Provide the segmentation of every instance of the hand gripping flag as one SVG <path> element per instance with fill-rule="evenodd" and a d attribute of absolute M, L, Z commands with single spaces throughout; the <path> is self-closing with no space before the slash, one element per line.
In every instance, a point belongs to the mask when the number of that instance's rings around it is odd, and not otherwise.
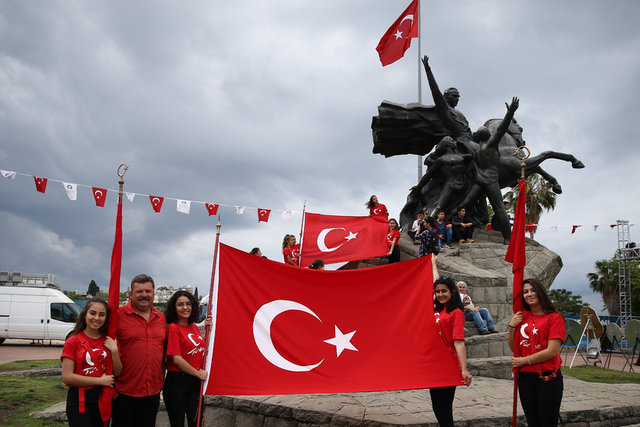
<path fill-rule="evenodd" d="M 430 256 L 390 265 L 350 271 L 320 271 L 303 268 L 296 269 L 220 244 L 217 304 L 212 356 L 205 394 L 226 395 L 244 395 L 353 392 L 440 387 L 462 385 L 462 379 L 456 361 L 437 332 L 433 312 L 432 268 Z"/>
<path fill-rule="evenodd" d="M 419 37 L 419 0 L 414 0 L 385 33 L 376 48 L 379 54 L 380 60 L 383 66 L 389 65 L 401 58 L 410 46 L 412 38 Z"/>
<path fill-rule="evenodd" d="M 385 255 L 389 252 L 386 237 L 389 227 L 386 215 L 369 216 L 365 217 L 339 216 L 305 213 L 304 222 L 304 230 L 301 254 L 301 265 L 305 266 L 310 264 L 315 258 L 322 258 L 325 264 L 364 259 Z"/>

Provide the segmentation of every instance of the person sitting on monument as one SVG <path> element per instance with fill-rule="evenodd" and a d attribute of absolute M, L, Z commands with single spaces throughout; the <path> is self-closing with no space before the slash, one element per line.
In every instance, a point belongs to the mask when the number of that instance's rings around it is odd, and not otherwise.
<path fill-rule="evenodd" d="M 445 213 L 444 209 L 438 209 L 436 219 L 432 221 L 432 226 L 436 231 L 438 240 L 438 244 L 441 249 L 445 244 L 447 248 L 452 249 L 451 244 L 453 236 L 452 225 L 445 217 L 446 213 Z"/>
<path fill-rule="evenodd" d="M 382 215 L 388 215 L 388 210 L 384 204 L 379 203 L 378 199 L 376 195 L 372 195 L 369 200 L 365 205 L 369 210 L 369 216 Z"/>
<path fill-rule="evenodd" d="M 499 180 L 500 157 L 499 146 L 500 141 L 508 129 L 515 112 L 519 105 L 518 97 L 513 97 L 511 104 L 507 104 L 507 113 L 492 136 L 488 128 L 482 126 L 474 134 L 474 139 L 480 143 L 479 149 L 474 158 L 475 174 L 475 184 L 470 188 L 462 205 L 472 206 L 484 194 L 488 198 L 497 218 L 504 239 L 504 243 L 508 245 L 511 235 L 511 229 L 508 217 L 502 199 L 502 195 Z"/>
<path fill-rule="evenodd" d="M 414 221 L 411 228 L 408 232 L 408 234 L 411 238 L 411 239 L 415 241 L 417 232 L 420 225 L 424 220 L 424 213 L 420 211 L 417 215 L 417 219 L 415 220 Z M 416 243 L 420 243 L 418 242 L 416 241 Z"/>
<path fill-rule="evenodd" d="M 463 281 L 458 281 L 456 285 L 460 293 L 460 295 L 463 305 L 463 312 L 466 320 L 469 321 L 473 320 L 478 328 L 480 335 L 486 335 L 490 333 L 497 333 L 493 319 L 488 309 L 479 307 L 474 305 L 470 297 L 467 293 L 467 284 Z"/>
<path fill-rule="evenodd" d="M 420 242 L 419 253 L 419 257 L 425 256 L 429 254 L 439 254 L 439 248 L 436 241 L 437 237 L 436 230 L 432 226 L 433 218 L 427 218 L 419 224 L 418 232 L 415 237 Z"/>
<path fill-rule="evenodd" d="M 466 208 L 463 206 L 459 206 L 457 209 L 457 214 L 453 216 L 451 221 L 453 228 L 453 235 L 454 239 L 461 243 L 473 243 L 474 240 L 472 239 L 474 230 L 474 226 L 472 221 L 470 217 L 466 215 Z"/>

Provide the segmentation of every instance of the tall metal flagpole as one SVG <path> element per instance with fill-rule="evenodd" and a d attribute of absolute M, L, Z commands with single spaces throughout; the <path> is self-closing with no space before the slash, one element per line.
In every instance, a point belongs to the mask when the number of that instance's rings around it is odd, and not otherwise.
<path fill-rule="evenodd" d="M 298 258 L 298 266 L 300 266 L 302 255 L 303 232 L 304 228 L 304 222 L 306 207 L 306 199 L 303 204 L 302 218 L 301 222 L 301 226 L 299 238 L 300 252 Z"/>
<path fill-rule="evenodd" d="M 220 215 L 218 215 L 218 221 L 216 227 L 217 228 L 212 266 L 212 270 L 210 282 L 209 295 L 209 301 L 207 311 L 207 318 L 211 317 L 213 303 L 214 297 L 213 293 L 214 291 L 215 273 L 217 265 L 221 224 Z M 198 412 L 196 425 L 201 427 L 202 417 L 202 409 L 204 386 L 204 381 L 202 381 L 200 385 L 200 389 L 198 405 Z M 203 367 L 206 362 L 209 345 L 209 341 L 211 333 L 211 325 L 205 324 L 205 352 L 203 362 Z M 208 375 L 212 375 L 210 371 Z"/>
<path fill-rule="evenodd" d="M 422 1 L 418 0 L 418 62 L 417 60 L 418 68 L 418 103 L 422 104 L 422 83 L 421 66 L 421 41 L 422 23 L 421 2 Z M 421 179 L 423 174 L 423 156 L 418 154 L 418 183 Z"/>

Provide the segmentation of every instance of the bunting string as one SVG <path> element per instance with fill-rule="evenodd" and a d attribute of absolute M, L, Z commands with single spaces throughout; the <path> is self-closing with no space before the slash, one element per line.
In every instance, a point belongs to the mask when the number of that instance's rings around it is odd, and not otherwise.
<path fill-rule="evenodd" d="M 190 209 L 192 204 L 197 204 L 204 205 L 209 216 L 216 215 L 219 207 L 230 207 L 235 209 L 237 215 L 242 215 L 247 210 L 252 210 L 257 212 L 258 222 L 268 222 L 270 215 L 272 211 L 280 212 L 282 217 L 287 219 L 292 217 L 299 211 L 280 209 L 268 209 L 228 203 L 216 202 L 209 202 L 154 195 L 136 192 L 124 191 L 127 198 L 131 203 L 136 196 L 148 197 L 152 208 L 156 213 L 160 213 L 164 200 L 172 200 L 176 202 L 176 210 L 181 213 L 190 214 Z M 70 200 L 77 200 L 78 188 L 89 188 L 93 195 L 97 206 L 104 207 L 105 202 L 108 192 L 118 195 L 118 190 L 109 188 L 102 188 L 84 184 L 70 182 L 8 170 L 0 169 L 0 175 L 5 178 L 11 180 L 15 180 L 16 176 L 30 177 L 34 180 L 36 191 L 46 193 L 47 183 L 54 182 L 62 184 L 63 188 Z"/>
<path fill-rule="evenodd" d="M 272 211 L 280 212 L 283 218 L 291 218 L 299 212 L 295 210 L 275 209 L 268 209 L 229 203 L 215 202 L 209 202 L 154 195 L 136 192 L 124 192 L 128 200 L 132 203 L 136 195 L 149 198 L 152 208 L 156 213 L 160 213 L 164 200 L 171 200 L 176 202 L 176 211 L 189 215 L 191 204 L 204 205 L 209 215 L 216 215 L 219 207 L 229 207 L 235 209 L 236 214 L 243 215 L 246 210 L 257 211 L 258 222 L 268 222 Z M 78 187 L 90 189 L 94 197 L 97 206 L 104 207 L 107 192 L 118 194 L 118 190 L 107 188 L 101 188 L 85 184 L 72 183 L 56 179 L 46 178 L 39 176 L 8 170 L 0 169 L 0 173 L 5 179 L 13 180 L 18 176 L 30 177 L 34 179 L 36 190 L 45 194 L 47 183 L 54 182 L 61 183 L 69 199 L 76 200 Z M 556 225 L 534 224 L 526 224 L 526 231 L 546 229 L 551 232 L 557 233 L 562 229 L 569 229 L 571 234 L 575 234 L 583 228 L 583 224 L 566 224 Z M 616 227 L 616 222 L 606 224 L 595 224 L 591 226 L 594 233 L 601 227 L 612 229 Z M 631 222 L 628 226 L 635 226 Z"/>

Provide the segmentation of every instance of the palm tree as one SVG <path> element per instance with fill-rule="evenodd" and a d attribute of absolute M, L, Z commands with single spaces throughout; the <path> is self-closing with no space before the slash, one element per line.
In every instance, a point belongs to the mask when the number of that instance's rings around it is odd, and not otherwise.
<path fill-rule="evenodd" d="M 526 210 L 525 219 L 527 224 L 538 224 L 543 211 L 549 211 L 554 209 L 556 204 L 556 195 L 552 190 L 552 184 L 545 180 L 538 174 L 532 174 L 525 178 L 526 188 Z M 509 202 L 514 209 L 517 204 L 518 194 L 518 188 L 515 186 L 505 194 L 505 200 Z M 532 240 L 537 228 L 533 228 L 529 233 Z"/>
<path fill-rule="evenodd" d="M 619 273 L 617 260 L 613 258 L 609 260 L 600 260 L 595 262 L 595 266 L 596 272 L 588 273 L 587 276 L 590 286 L 593 291 L 601 293 L 606 308 L 610 315 L 619 315 L 619 296 L 618 289 Z"/>

